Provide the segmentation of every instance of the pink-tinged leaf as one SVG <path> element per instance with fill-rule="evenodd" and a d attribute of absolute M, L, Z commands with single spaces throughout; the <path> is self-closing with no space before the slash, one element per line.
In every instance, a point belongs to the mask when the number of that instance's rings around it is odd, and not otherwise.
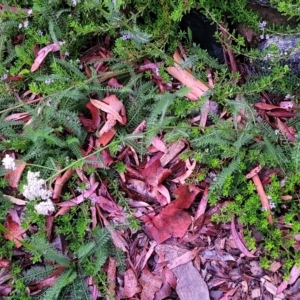
<path fill-rule="evenodd" d="M 152 145 L 158 150 L 164 153 L 166 153 L 167 152 L 167 148 L 165 144 L 160 138 L 156 137 L 155 136 L 152 140 Z"/>
<path fill-rule="evenodd" d="M 185 209 L 189 208 L 192 203 L 194 202 L 195 198 L 200 191 L 200 189 L 195 186 L 191 184 L 187 185 L 180 185 L 174 192 L 175 195 L 178 195 L 178 197 L 172 202 L 175 206 L 176 208 L 181 209 Z"/>
<path fill-rule="evenodd" d="M 8 215 L 6 218 L 5 226 L 8 231 L 9 232 L 4 233 L 4 238 L 8 240 L 10 240 L 14 242 L 16 248 L 20 248 L 22 245 L 20 241 L 24 240 L 23 239 L 22 235 L 26 232 L 27 229 L 23 229 L 20 224 L 19 224 L 13 220 L 11 215 Z"/>
<path fill-rule="evenodd" d="M 148 269 L 144 269 L 139 279 L 139 282 L 143 288 L 141 295 L 141 299 L 144 300 L 153 300 L 156 293 L 161 287 L 163 283 L 163 281 L 157 274 L 156 276 L 151 273 Z"/>
<path fill-rule="evenodd" d="M 69 206 L 65 206 L 67 207 L 61 207 L 57 212 L 54 217 L 61 216 L 66 214 L 70 212 L 71 211 L 71 207 Z"/>
<path fill-rule="evenodd" d="M 116 78 L 112 78 L 107 82 L 108 86 L 116 88 L 123 88 L 123 85 L 118 82 Z"/>
<path fill-rule="evenodd" d="M 83 202 L 85 198 L 89 198 L 90 195 L 95 191 L 99 184 L 98 181 L 91 186 L 91 188 L 85 191 L 79 196 L 72 199 L 68 201 L 56 204 L 60 207 L 69 207 L 77 205 Z"/>
<path fill-rule="evenodd" d="M 277 289 L 277 294 L 280 294 L 282 292 L 286 289 L 288 284 L 293 284 L 298 278 L 300 274 L 300 268 L 299 268 L 295 265 L 294 265 L 291 270 L 290 275 L 289 281 L 284 280 L 279 286 Z"/>
<path fill-rule="evenodd" d="M 293 135 L 289 127 L 278 118 L 276 118 L 278 127 L 282 134 L 286 137 L 289 142 L 293 142 L 297 139 L 296 138 L 294 134 Z"/>
<path fill-rule="evenodd" d="M 53 192 L 52 198 L 54 201 L 55 202 L 59 202 L 60 197 L 65 183 L 70 179 L 75 171 L 74 169 L 67 169 L 63 175 L 59 175 L 56 179 Z"/>
<path fill-rule="evenodd" d="M 152 219 L 152 224 L 148 222 L 148 231 L 156 242 L 161 243 L 168 239 L 172 237 L 177 238 L 177 237 L 182 238 L 186 233 L 192 221 L 189 213 L 177 208 L 172 202 L 166 206 L 159 214 Z"/>
<path fill-rule="evenodd" d="M 47 55 L 51 52 L 55 52 L 59 50 L 60 48 L 60 47 L 59 43 L 53 43 L 43 48 L 39 51 L 37 56 L 31 68 L 31 72 L 33 72 L 37 70 L 42 62 L 43 62 Z"/>
<path fill-rule="evenodd" d="M 144 119 L 135 129 L 133 132 L 133 134 L 137 134 L 143 132 L 145 129 L 147 125 L 146 121 Z"/>
<path fill-rule="evenodd" d="M 8 260 L 0 258 L 0 268 L 8 268 L 10 266 L 10 262 Z"/>
<path fill-rule="evenodd" d="M 253 255 L 245 246 L 241 240 L 236 230 L 235 226 L 234 219 L 232 219 L 231 226 L 231 232 L 237 247 L 245 256 L 252 258 L 256 258 L 258 256 Z"/>
<path fill-rule="evenodd" d="M 272 105 L 265 103 L 257 103 L 253 105 L 255 106 L 254 107 L 261 110 L 266 110 L 270 111 L 271 110 L 277 109 L 280 107 Z"/>
<path fill-rule="evenodd" d="M 182 61 L 182 60 L 178 52 L 176 51 L 173 56 L 175 63 L 174 62 L 175 67 L 169 67 L 166 69 L 168 73 L 174 77 L 178 80 L 184 85 L 191 89 L 190 93 L 188 95 L 191 100 L 195 100 L 199 98 L 206 92 L 209 90 L 209 87 L 204 83 L 200 80 L 196 79 L 191 73 L 186 70 L 183 70 L 179 65 Z"/>
<path fill-rule="evenodd" d="M 6 121 L 22 121 L 27 122 L 30 118 L 30 117 L 29 113 L 25 112 L 21 113 L 15 113 L 10 115 L 3 119 Z"/>
<path fill-rule="evenodd" d="M 295 116 L 298 114 L 285 110 L 286 109 L 282 109 L 278 108 L 280 109 L 275 109 L 266 113 L 268 114 L 266 115 L 276 117 L 290 118 Z"/>
<path fill-rule="evenodd" d="M 201 114 L 200 125 L 199 123 L 200 128 L 204 129 L 205 128 L 208 115 L 208 114 L 210 110 L 210 102 L 211 101 L 207 100 L 203 108 L 202 110 L 201 108 Z"/>
<path fill-rule="evenodd" d="M 232 299 L 232 297 L 235 293 L 239 287 L 240 286 L 236 286 L 235 288 L 227 292 L 220 300 L 228 300 Z"/>
<path fill-rule="evenodd" d="M 195 215 L 195 221 L 197 221 L 200 217 L 204 215 L 207 207 L 208 199 L 208 193 L 209 189 L 207 184 L 204 191 L 200 202 Z"/>
<path fill-rule="evenodd" d="M 135 273 L 132 268 L 129 268 L 124 274 L 124 296 L 127 298 L 132 298 L 135 294 L 139 294 L 142 290 L 142 288 L 139 283 L 135 274 Z"/>
<path fill-rule="evenodd" d="M 12 203 L 23 206 L 26 205 L 27 201 L 22 200 L 14 197 L 13 196 L 5 195 L 5 196 L 9 198 Z"/>
<path fill-rule="evenodd" d="M 26 162 L 23 161 L 20 163 L 19 164 L 17 160 L 16 162 L 16 170 L 14 170 L 10 171 L 5 174 L 5 179 L 9 180 L 8 181 L 9 186 L 13 188 L 17 188 L 19 185 L 20 179 L 25 167 L 26 167 Z"/>
<path fill-rule="evenodd" d="M 145 179 L 147 183 L 155 187 L 159 185 L 171 174 L 171 170 L 162 167 L 159 156 L 153 161 L 144 169 L 140 171 L 141 174 Z"/>
<path fill-rule="evenodd" d="M 193 260 L 198 254 L 200 250 L 196 248 L 193 249 L 193 250 L 185 252 L 184 254 L 176 258 L 170 262 L 167 266 L 171 271 L 174 268 L 187 263 Z"/>
<path fill-rule="evenodd" d="M 172 180 L 172 181 L 176 183 L 185 184 L 185 180 L 188 178 L 189 178 L 193 171 L 196 166 L 196 162 L 195 159 L 191 165 L 189 158 L 185 161 L 186 165 L 187 171 L 183 174 Z"/>
<path fill-rule="evenodd" d="M 90 99 L 91 103 L 96 107 L 105 112 L 108 114 L 107 117 L 109 119 L 113 119 L 117 121 L 122 125 L 125 125 L 127 120 L 126 117 L 126 113 L 125 108 L 123 104 L 116 96 L 117 95 L 111 95 L 101 100 Z"/>
<path fill-rule="evenodd" d="M 86 105 L 86 106 L 89 110 L 92 116 L 92 119 L 88 119 L 83 116 L 79 116 L 79 118 L 83 125 L 87 131 L 93 131 L 97 129 L 99 125 L 101 120 L 98 109 L 90 102 L 89 101 Z"/>
<path fill-rule="evenodd" d="M 159 184 L 156 188 L 158 192 L 159 190 L 159 194 L 160 193 L 166 198 L 166 202 L 165 204 L 172 202 L 171 201 L 171 199 L 169 191 L 165 186 L 161 184 L 160 186 Z"/>
<path fill-rule="evenodd" d="M 109 278 L 108 283 L 108 290 L 110 297 L 115 297 L 116 287 L 116 278 L 117 264 L 114 258 L 110 257 L 109 258 L 108 263 L 107 278 Z"/>
<path fill-rule="evenodd" d="M 113 138 L 116 133 L 116 132 L 115 128 L 110 129 L 108 132 L 106 132 L 99 136 L 98 140 L 97 141 L 100 145 L 101 146 L 106 146 Z"/>

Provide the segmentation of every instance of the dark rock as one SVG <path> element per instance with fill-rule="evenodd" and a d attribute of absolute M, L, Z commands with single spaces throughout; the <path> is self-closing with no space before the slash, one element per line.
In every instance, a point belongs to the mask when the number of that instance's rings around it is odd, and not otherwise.
<path fill-rule="evenodd" d="M 272 60 L 272 56 L 278 55 L 282 55 L 283 58 L 281 60 L 282 64 L 288 65 L 291 70 L 293 74 L 300 78 L 300 51 L 299 47 L 300 39 L 300 35 L 277 36 L 274 36 L 260 43 L 259 50 L 263 51 L 268 49 L 272 45 L 276 45 L 278 50 L 273 55 L 271 51 L 269 56 L 265 57 L 265 60 Z"/>
<path fill-rule="evenodd" d="M 184 16 L 180 24 L 181 29 L 186 31 L 189 27 L 192 33 L 192 38 L 193 42 L 200 46 L 203 49 L 207 50 L 208 54 L 213 57 L 218 59 L 220 61 L 224 61 L 223 50 L 221 44 L 217 41 L 214 35 L 217 29 L 216 26 L 211 24 L 211 21 L 206 18 L 203 14 L 193 8 L 189 13 Z"/>
<path fill-rule="evenodd" d="M 268 0 L 249 0 L 246 2 L 253 4 L 257 4 L 263 6 L 271 6 L 270 3 L 270 1 Z"/>

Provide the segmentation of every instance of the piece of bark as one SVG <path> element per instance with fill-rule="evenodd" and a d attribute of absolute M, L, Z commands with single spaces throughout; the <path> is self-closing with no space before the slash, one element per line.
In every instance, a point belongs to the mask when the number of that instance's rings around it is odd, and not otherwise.
<path fill-rule="evenodd" d="M 193 265 L 192 261 L 173 268 L 172 271 L 177 278 L 177 282 L 176 291 L 180 300 L 210 300 L 208 288 L 205 282 L 198 271 Z M 156 253 L 163 252 L 165 257 L 165 260 L 171 263 L 175 259 L 179 257 L 188 251 L 175 246 L 165 244 L 161 244 L 156 247 Z"/>

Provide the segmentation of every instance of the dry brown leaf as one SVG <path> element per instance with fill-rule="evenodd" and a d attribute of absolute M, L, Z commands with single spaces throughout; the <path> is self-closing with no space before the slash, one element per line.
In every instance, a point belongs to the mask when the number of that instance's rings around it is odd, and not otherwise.
<path fill-rule="evenodd" d="M 153 275 L 149 270 L 145 269 L 144 269 L 139 280 L 139 282 L 143 288 L 141 295 L 141 300 L 150 300 L 154 299 L 155 294 L 161 287 L 163 283 L 162 279 L 158 276 Z"/>
<path fill-rule="evenodd" d="M 111 257 L 109 257 L 107 274 L 108 282 L 108 289 L 110 297 L 114 297 L 115 296 L 116 282 L 116 273 L 117 265 L 115 259 Z"/>
<path fill-rule="evenodd" d="M 139 293 L 143 290 L 142 289 L 140 285 L 132 268 L 129 268 L 124 274 L 124 295 L 126 298 L 130 298 Z"/>
<path fill-rule="evenodd" d="M 167 266 L 170 270 L 175 269 L 174 268 L 187 263 L 193 260 L 198 254 L 199 253 L 199 249 L 195 248 L 193 250 L 185 252 L 184 254 L 176 258 L 170 262 Z"/>

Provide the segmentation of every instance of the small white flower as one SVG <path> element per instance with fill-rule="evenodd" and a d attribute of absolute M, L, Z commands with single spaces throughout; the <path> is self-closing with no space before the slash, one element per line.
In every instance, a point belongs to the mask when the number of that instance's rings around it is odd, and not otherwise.
<path fill-rule="evenodd" d="M 208 147 L 207 149 L 206 147 L 205 152 L 208 153 L 209 151 Z"/>
<path fill-rule="evenodd" d="M 54 81 L 51 79 L 46 79 L 45 82 L 45 84 L 49 84 L 48 85 L 52 83 Z"/>
<path fill-rule="evenodd" d="M 157 68 L 155 68 L 154 72 L 156 76 L 160 76 L 159 71 L 159 69 Z"/>
<path fill-rule="evenodd" d="M 31 10 L 33 9 L 29 9 L 27 12 L 28 15 L 31 15 L 33 11 Z"/>
<path fill-rule="evenodd" d="M 65 56 L 69 56 L 70 54 L 67 50 L 65 53 Z"/>
<path fill-rule="evenodd" d="M 20 30 L 23 26 L 24 25 L 20 23 L 18 26 L 18 27 Z"/>
<path fill-rule="evenodd" d="M 14 158 L 10 156 L 7 154 L 6 154 L 2 161 L 2 164 L 6 170 L 16 170 L 16 166 Z"/>
<path fill-rule="evenodd" d="M 23 189 L 23 193 L 24 197 L 30 200 L 33 200 L 37 198 L 40 198 L 44 200 L 48 200 L 51 196 L 52 195 L 51 191 L 46 189 L 45 186 L 45 180 L 39 178 L 40 174 L 39 172 L 34 172 L 28 171 L 27 176 L 27 185 L 24 185 Z"/>
<path fill-rule="evenodd" d="M 27 28 L 29 23 L 29 21 L 27 20 L 23 22 L 24 29 L 25 28 Z"/>
<path fill-rule="evenodd" d="M 273 198 L 269 195 L 267 195 L 267 199 L 270 200 Z"/>
<path fill-rule="evenodd" d="M 40 36 L 44 35 L 43 34 L 42 30 L 38 29 L 40 30 L 37 30 L 37 34 Z"/>
<path fill-rule="evenodd" d="M 279 130 L 275 130 L 274 132 L 276 136 L 277 135 L 279 134 Z"/>
<path fill-rule="evenodd" d="M 77 3 L 77 0 L 72 0 L 72 3 L 75 7 Z"/>
<path fill-rule="evenodd" d="M 272 209 L 276 208 L 276 204 L 274 202 L 270 202 L 270 208 Z"/>
<path fill-rule="evenodd" d="M 55 209 L 53 202 L 49 199 L 47 201 L 43 201 L 38 204 L 34 206 L 37 213 L 43 215 L 48 215 L 49 212 L 53 212 Z"/>
<path fill-rule="evenodd" d="M 262 35 L 264 34 L 260 35 L 260 39 L 264 39 L 264 35 Z"/>

